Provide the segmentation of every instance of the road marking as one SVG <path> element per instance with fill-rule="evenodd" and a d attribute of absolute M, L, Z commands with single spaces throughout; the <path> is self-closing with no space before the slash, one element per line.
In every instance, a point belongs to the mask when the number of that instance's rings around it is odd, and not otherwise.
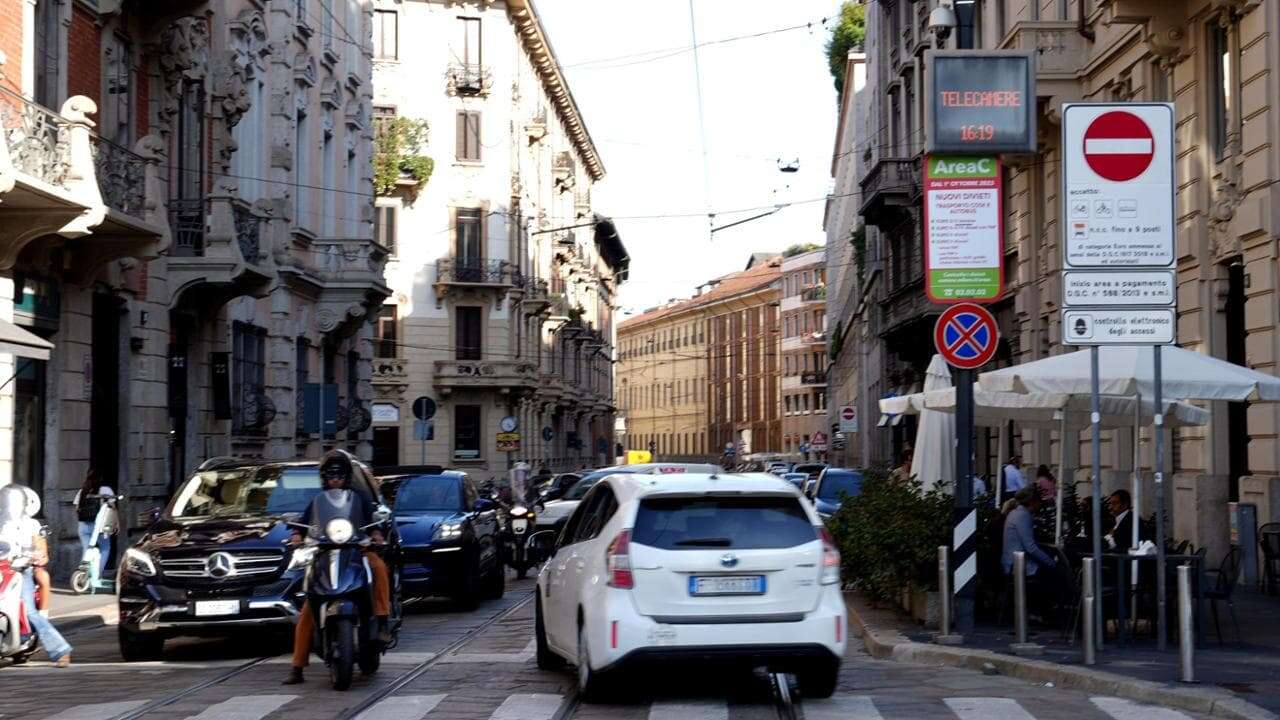
<path fill-rule="evenodd" d="M 379 702 L 367 711 L 357 716 L 357 720 L 421 720 L 445 699 L 446 695 L 437 694 L 435 695 L 407 696 L 399 696 L 388 698 Z"/>
<path fill-rule="evenodd" d="M 134 700 L 81 705 L 75 706 L 62 711 L 54 715 L 49 716 L 44 720 L 105 720 L 130 711 L 146 704 L 150 700 Z"/>
<path fill-rule="evenodd" d="M 849 696 L 828 699 L 804 701 L 804 715 L 807 720 L 884 720 L 882 716 L 869 696 Z"/>
<path fill-rule="evenodd" d="M 535 658 L 536 646 L 534 640 L 530 642 L 520 653 L 456 653 L 444 656 L 440 661 L 441 664 L 463 663 L 512 663 L 521 664 L 530 662 Z"/>
<path fill-rule="evenodd" d="M 1188 715 L 1174 710 L 1147 705 L 1142 705 L 1129 700 L 1111 697 L 1092 697 L 1091 702 L 1102 711 L 1116 720 L 1190 720 Z"/>
<path fill-rule="evenodd" d="M 974 697 L 972 698 L 945 698 L 944 701 L 960 720 L 1035 720 L 1035 718 L 1020 706 L 1016 700 L 1004 698 Z"/>
<path fill-rule="evenodd" d="M 295 695 L 255 695 L 235 697 L 208 707 L 197 715 L 190 716 L 185 720 L 260 720 L 298 697 Z"/>
<path fill-rule="evenodd" d="M 562 696 L 551 694 L 514 694 L 507 697 L 491 716 L 489 720 L 549 720 L 554 717 L 563 701 Z"/>
<path fill-rule="evenodd" d="M 728 720 L 728 706 L 721 702 L 656 702 L 651 705 L 648 716 L 648 720 Z"/>

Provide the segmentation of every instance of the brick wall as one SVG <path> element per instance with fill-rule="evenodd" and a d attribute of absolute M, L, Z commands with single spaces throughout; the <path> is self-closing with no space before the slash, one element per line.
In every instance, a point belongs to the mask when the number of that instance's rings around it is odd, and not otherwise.
<path fill-rule="evenodd" d="M 0 0 L 0 51 L 5 55 L 5 63 L 0 71 L 3 75 L 3 84 L 13 90 L 21 92 L 23 51 L 22 43 L 23 33 L 23 0 Z"/>
<path fill-rule="evenodd" d="M 101 59 L 101 31 L 91 13 L 79 5 L 73 5 L 72 19 L 68 39 L 68 96 L 83 95 L 90 98 L 101 107 L 101 90 L 102 82 Z"/>

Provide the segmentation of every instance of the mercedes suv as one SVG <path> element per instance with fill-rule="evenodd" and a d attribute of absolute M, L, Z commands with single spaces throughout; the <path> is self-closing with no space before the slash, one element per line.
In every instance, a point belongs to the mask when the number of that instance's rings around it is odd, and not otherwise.
<path fill-rule="evenodd" d="M 302 582 L 308 556 L 287 544 L 291 532 L 286 523 L 297 519 L 321 488 L 318 462 L 269 462 L 220 457 L 206 462 L 184 483 L 142 538 L 125 552 L 118 574 L 119 646 L 125 660 L 157 659 L 167 638 L 184 635 L 221 636 L 240 630 L 260 631 L 275 628 L 282 634 L 291 629 L 303 600 Z M 379 486 L 365 465 L 354 459 L 353 488 L 368 494 L 385 513 Z M 385 553 L 391 571 L 393 599 L 398 593 L 399 544 L 394 525 L 390 522 Z"/>

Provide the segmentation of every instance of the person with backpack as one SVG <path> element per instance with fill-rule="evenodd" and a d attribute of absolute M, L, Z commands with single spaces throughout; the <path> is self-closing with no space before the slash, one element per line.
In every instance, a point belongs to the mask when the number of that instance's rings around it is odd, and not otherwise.
<path fill-rule="evenodd" d="M 73 502 L 77 515 L 79 536 L 83 551 L 87 551 L 93 541 L 95 525 L 104 498 L 115 496 L 109 485 L 102 483 L 100 475 L 96 469 L 90 468 L 81 487 L 77 492 Z M 109 533 L 101 532 L 96 540 L 99 551 L 99 561 L 98 576 L 101 577 L 105 572 L 110 553 L 111 537 Z"/>

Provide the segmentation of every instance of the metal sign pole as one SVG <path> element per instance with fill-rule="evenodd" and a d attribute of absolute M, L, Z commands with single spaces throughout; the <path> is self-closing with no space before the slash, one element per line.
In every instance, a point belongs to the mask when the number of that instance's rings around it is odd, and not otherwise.
<path fill-rule="evenodd" d="M 1157 607 L 1158 649 L 1162 651 L 1166 649 L 1167 625 L 1165 554 L 1165 524 L 1164 513 L 1165 507 L 1163 443 L 1164 435 L 1162 380 L 1161 345 L 1154 345 L 1153 350 L 1154 409 L 1154 447 L 1157 568 L 1156 572 L 1157 586 Z M 1135 527 L 1139 519 L 1134 518 Z"/>
<path fill-rule="evenodd" d="M 972 631 L 974 623 L 974 608 L 976 577 L 977 520 L 973 500 L 972 440 L 974 419 L 973 398 L 973 370 L 956 369 L 956 454 L 955 458 L 956 480 L 954 507 L 953 555 L 956 571 L 953 585 L 955 594 L 954 613 L 957 633 L 962 635 Z"/>
<path fill-rule="evenodd" d="M 1101 465 L 1101 445 L 1099 367 L 1100 347 L 1094 344 L 1090 347 L 1091 361 L 1091 415 L 1092 437 L 1092 553 L 1094 561 L 1094 588 L 1102 588 L 1101 483 L 1100 471 Z M 1105 632 L 1102 603 L 1095 603 L 1094 615 L 1096 638 L 1095 645 L 1096 649 L 1102 649 Z"/>

